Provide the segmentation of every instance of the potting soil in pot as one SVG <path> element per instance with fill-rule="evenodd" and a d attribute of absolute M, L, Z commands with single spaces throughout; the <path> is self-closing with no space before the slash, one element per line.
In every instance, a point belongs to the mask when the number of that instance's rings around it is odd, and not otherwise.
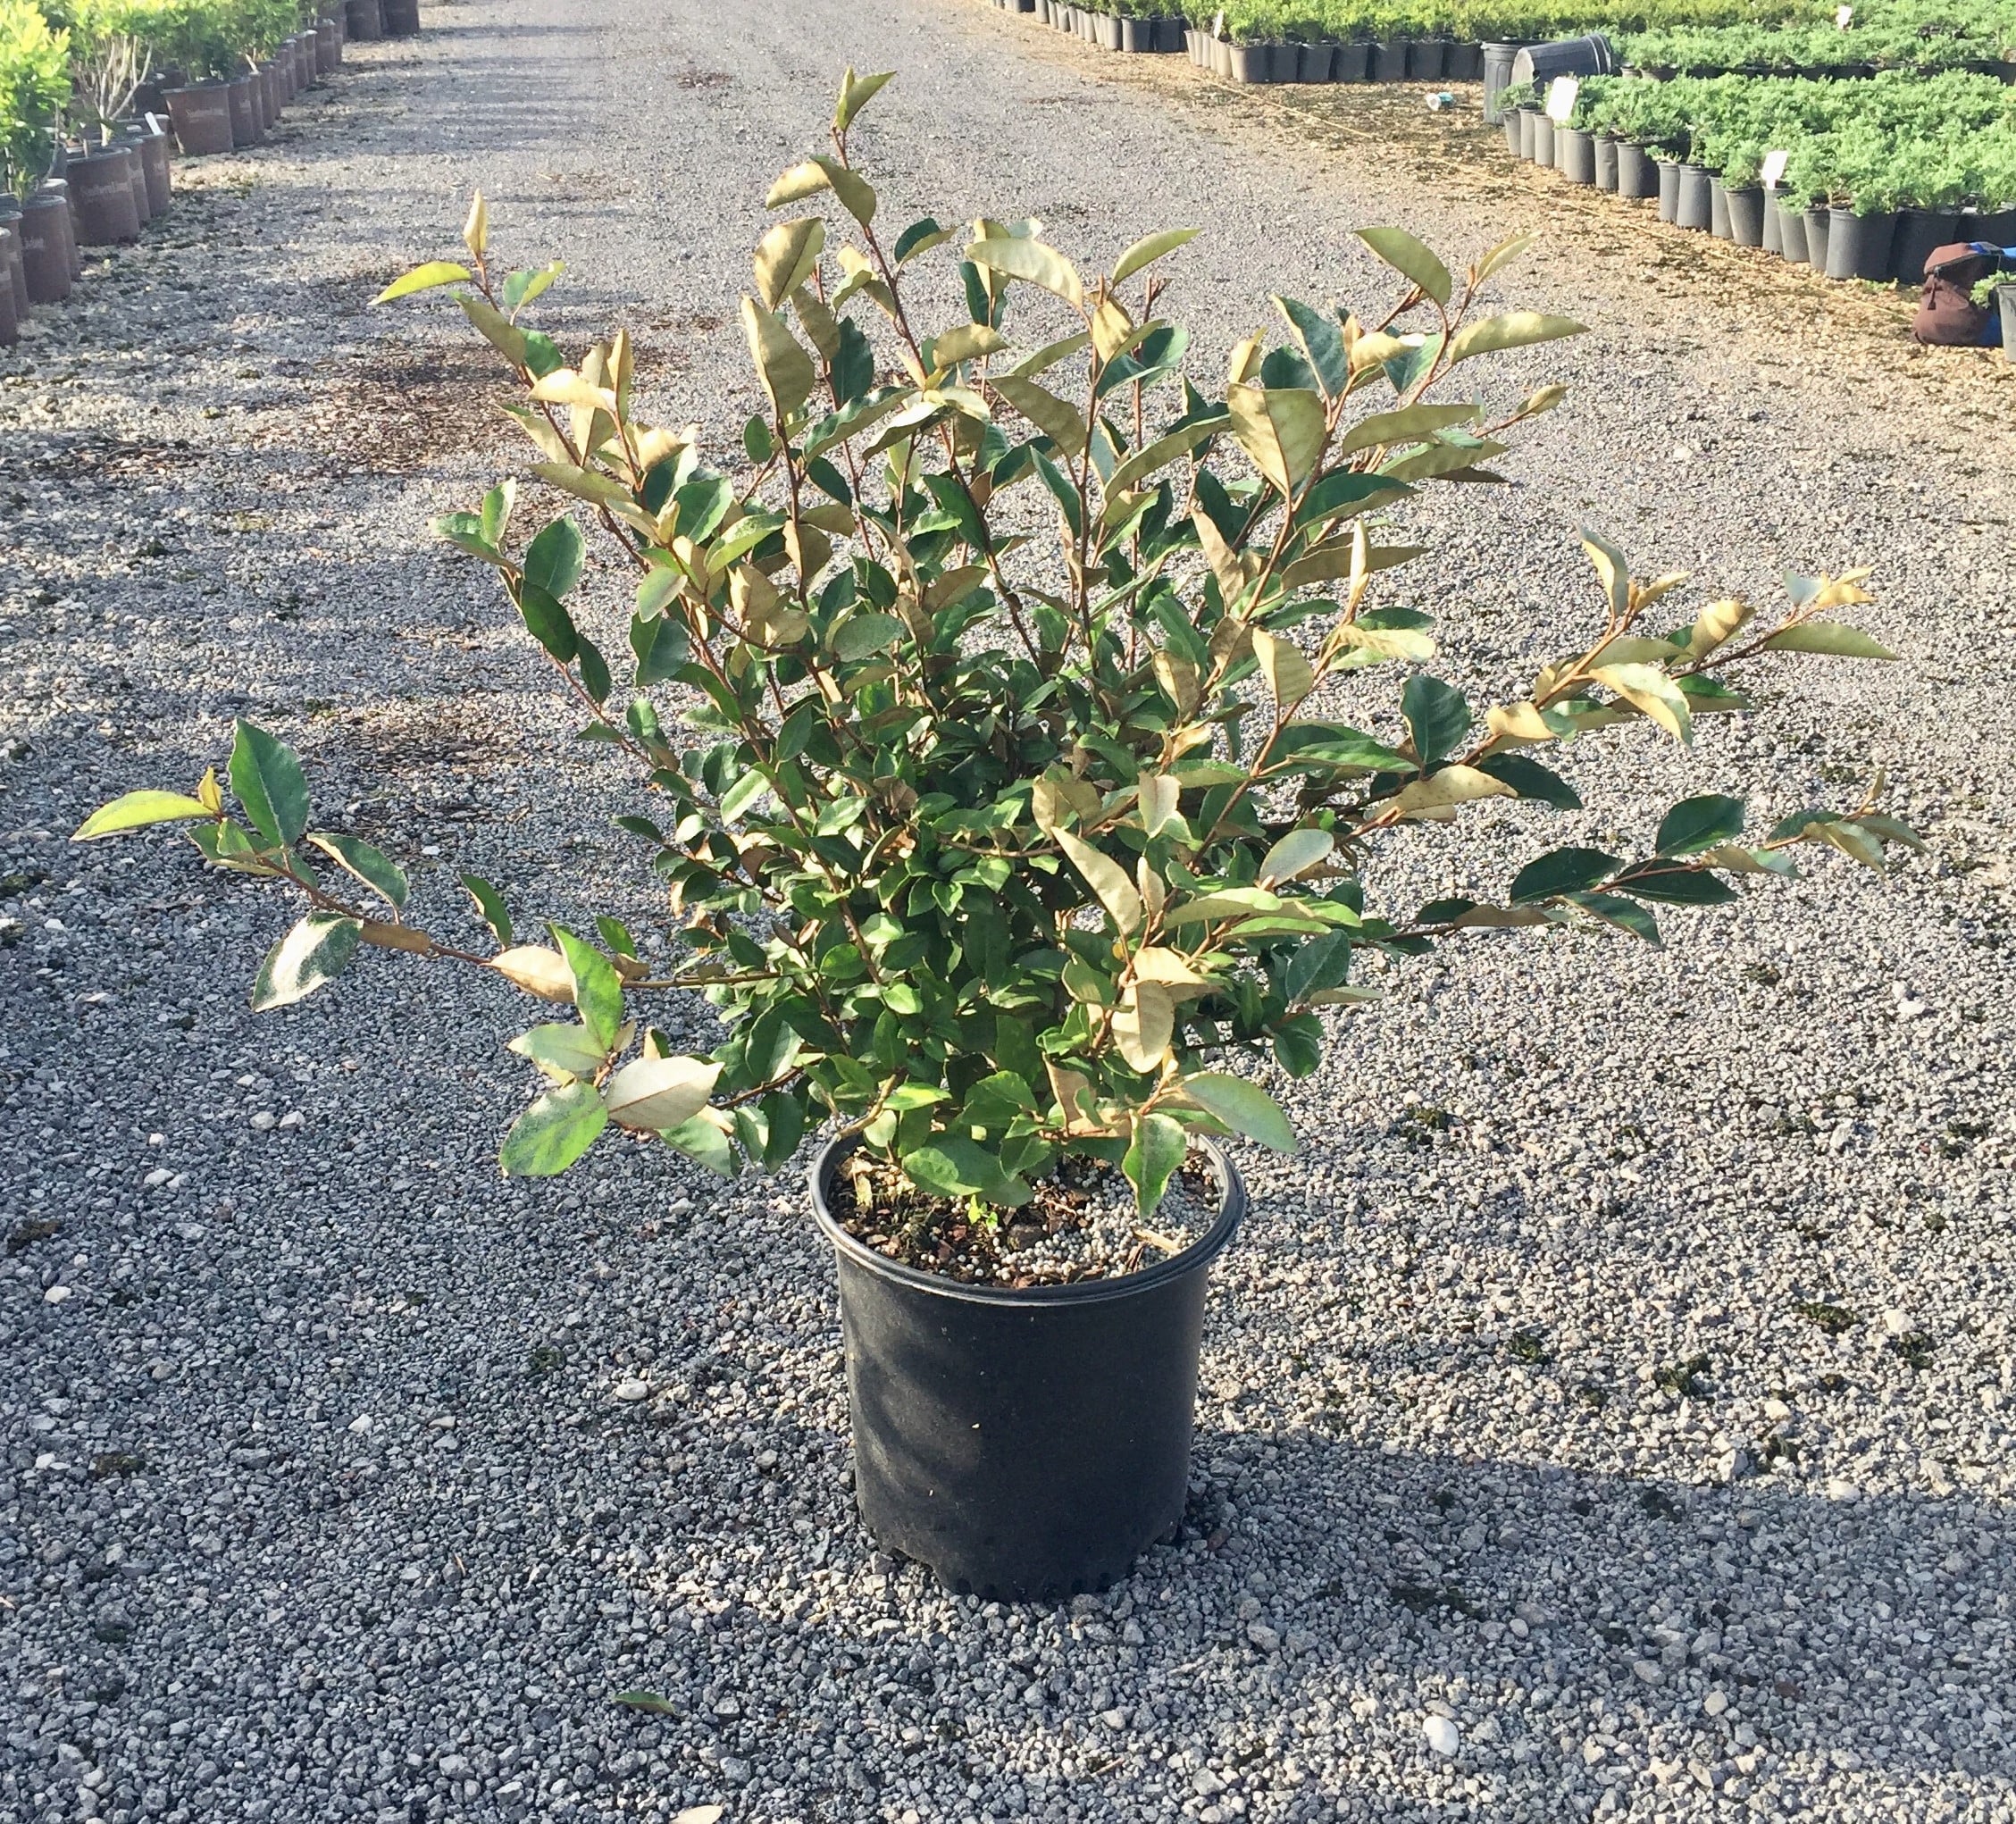
<path fill-rule="evenodd" d="M 1137 1215 L 1133 1188 L 1118 1170 L 1093 1160 L 1067 1156 L 1048 1177 L 1033 1182 L 1034 1199 L 1020 1209 L 973 1212 L 962 1200 L 923 1194 L 858 1154 L 838 1174 L 830 1196 L 833 1217 L 862 1242 L 893 1260 L 959 1282 L 1016 1288 L 1118 1276 L 1159 1264 L 1203 1236 L 1218 1214 L 1217 1187 L 1202 1154 L 1193 1149 L 1150 1217 Z"/>

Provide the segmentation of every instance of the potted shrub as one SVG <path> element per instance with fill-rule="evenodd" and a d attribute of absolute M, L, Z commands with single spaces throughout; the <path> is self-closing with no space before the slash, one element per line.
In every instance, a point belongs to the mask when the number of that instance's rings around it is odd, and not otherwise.
<path fill-rule="evenodd" d="M 1478 483 L 1561 387 L 1484 401 L 1492 356 L 1579 332 L 1569 321 L 1476 304 L 1526 238 L 1494 247 L 1461 277 L 1397 229 L 1359 231 L 1401 280 L 1393 308 L 1365 321 L 1283 298 L 1281 333 L 1248 341 L 1209 395 L 1183 376 L 1185 332 L 1159 314 L 1160 270 L 1194 230 L 1153 233 L 1090 277 L 1024 222 L 883 229 L 849 130 L 883 79 L 848 73 L 827 152 L 781 177 L 740 314 L 765 406 L 714 463 L 683 433 L 641 420 L 626 334 L 569 356 L 524 314 L 559 269 L 497 270 L 480 196 L 466 224 L 467 261 L 429 263 L 387 289 L 386 300 L 443 285 L 504 361 L 537 478 L 574 503 L 531 529 L 508 480 L 438 530 L 497 577 L 595 739 L 636 774 L 639 810 L 623 818 L 670 908 L 662 933 L 603 920 L 522 931 L 499 883 L 464 877 L 489 941 L 480 944 L 389 853 L 316 821 L 302 766 L 275 737 L 241 723 L 224 776 L 106 804 L 79 837 L 180 823 L 210 863 L 303 908 L 256 970 L 254 1006 L 284 1008 L 371 956 L 500 976 L 551 1007 L 511 1046 L 544 1085 L 503 1140 L 506 1173 L 556 1175 L 593 1147 L 661 1142 L 717 1171 L 782 1168 L 820 1127 L 811 1201 L 840 1260 L 859 1505 L 876 1535 L 960 1587 L 1024 1597 L 1108 1582 L 1182 1513 L 1205 1268 L 1238 1226 L 1244 1198 L 1222 1140 L 1295 1149 L 1291 1121 L 1254 1069 L 1308 1076 L 1334 1034 L 1326 1022 L 1416 955 L 1490 931 L 1607 927 L 1656 942 L 1659 908 L 1725 905 L 1818 844 L 1875 866 L 1910 833 L 1866 803 L 1763 824 L 1719 793 L 1634 812 L 1621 853 L 1544 841 L 1503 887 L 1470 882 L 1426 905 L 1382 905 L 1368 860 L 1429 824 L 1447 842 L 1483 803 L 1540 818 L 1581 803 L 1569 776 L 1602 739 L 1691 740 L 1697 718 L 1750 705 L 1740 681 L 1797 654 L 1890 657 L 1835 613 L 1863 599 L 1855 576 L 1793 581 L 1788 607 L 1660 608 L 1682 579 L 1635 580 L 1610 544 L 1589 533 L 1591 640 L 1491 707 L 1438 677 L 1430 615 L 1378 600 L 1384 573 L 1419 554 L 1381 535 L 1381 507 Z M 723 1033 L 707 1056 L 682 1056 L 652 1024 L 652 1005 L 679 989 L 705 997 Z M 620 689 L 582 521 L 618 562 L 627 651 Z"/>
<path fill-rule="evenodd" d="M 31 0 L 0 0 L 0 189 L 15 199 L 21 212 L 13 227 L 20 243 L 23 284 L 29 305 L 57 303 L 68 295 L 71 282 L 69 213 L 66 191 L 44 186 L 60 143 L 62 113 L 70 93 L 68 34 L 53 29 Z"/>

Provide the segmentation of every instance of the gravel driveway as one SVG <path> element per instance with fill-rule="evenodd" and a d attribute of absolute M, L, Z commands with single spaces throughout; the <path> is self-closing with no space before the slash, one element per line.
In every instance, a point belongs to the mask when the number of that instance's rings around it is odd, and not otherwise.
<path fill-rule="evenodd" d="M 0 365 L 0 1017 L 1 1817 L 10 1820 L 657 1820 L 718 1803 L 731 1824 L 849 1820 L 2016 1819 L 2012 830 L 2016 592 L 2011 378 L 1987 359 L 1911 350 L 1897 304 L 1790 279 L 1478 159 L 1481 131 L 1420 124 L 1414 96 L 1232 98 L 1175 61 L 1107 58 L 967 0 L 479 1 L 430 10 L 424 39 L 353 49 L 352 71 L 260 152 L 189 167 L 177 214 Z M 502 877 L 524 917 L 648 902 L 608 816 L 631 806 L 622 780 L 582 756 L 506 606 L 422 530 L 492 474 L 501 432 L 445 306 L 364 307 L 387 275 L 446 249 L 479 180 L 507 249 L 569 261 L 556 324 L 571 339 L 631 320 L 669 418 L 733 427 L 755 402 L 732 314 L 770 177 L 818 138 L 844 61 L 902 72 L 860 135 L 892 216 L 1033 213 L 1090 260 L 1162 225 L 1209 224 L 1171 269 L 1208 367 L 1263 317 L 1265 292 L 1377 296 L 1349 228 L 1387 220 L 1460 252 L 1534 222 L 1550 238 L 1513 292 L 1597 330 L 1528 364 L 1577 389 L 1509 464 L 1518 485 L 1427 510 L 1438 552 L 1401 586 L 1438 607 L 1479 694 L 1564 646 L 1593 607 L 1572 528 L 1593 523 L 1655 568 L 1763 592 L 1779 567 L 1874 563 L 1891 667 L 1787 664 L 1777 717 L 1721 723 L 1686 757 L 1649 733 L 1619 744 L 1582 816 L 1425 835 L 1394 874 L 1402 898 L 1576 835 L 1644 841 L 1618 796 L 1736 789 L 1773 809 L 1856 796 L 1873 761 L 1933 851 L 1886 884 L 1836 858 L 1729 913 L 1667 913 L 1668 942 L 1490 939 L 1399 978 L 1292 1101 L 1314 1145 L 1299 1159 L 1247 1157 L 1257 1215 L 1217 1275 L 1189 1526 L 1117 1590 L 1051 1611 L 980 1607 L 874 1553 L 853 1522 L 832 1279 L 793 1177 L 723 1187 L 665 1151 L 611 1148 L 560 1184 L 500 1184 L 493 1149 L 526 1086 L 498 1045 L 524 1017 L 509 996 L 373 959 L 315 1002 L 255 1020 L 245 989 L 284 911 L 165 843 L 67 847 L 87 807 L 136 782 L 189 783 L 247 713 L 301 743 L 321 802 L 412 860 L 436 928 L 461 928 L 456 868 Z"/>

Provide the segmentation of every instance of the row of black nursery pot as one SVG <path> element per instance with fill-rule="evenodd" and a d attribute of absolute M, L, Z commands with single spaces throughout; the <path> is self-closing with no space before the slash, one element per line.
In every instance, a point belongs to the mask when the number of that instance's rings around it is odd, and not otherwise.
<path fill-rule="evenodd" d="M 1225 79 L 1245 83 L 1298 84 L 1471 81 L 1482 73 L 1484 49 L 1480 45 L 1437 38 L 1257 43 L 1233 43 L 1205 30 L 1192 29 L 1186 34 L 1192 61 Z"/>
<path fill-rule="evenodd" d="M 992 0 L 997 9 L 1025 14 L 1108 50 L 1168 54 L 1187 51 L 1192 62 L 1225 79 L 1251 83 L 1309 83 L 1475 80 L 1483 73 L 1484 51 L 1481 46 L 1440 39 L 1393 38 L 1372 40 L 1236 44 L 1202 29 L 1187 27 L 1181 15 L 1125 17 L 1053 0 Z"/>
<path fill-rule="evenodd" d="M 2016 211 L 1857 211 L 1844 205 L 1794 208 L 1762 185 L 1731 187 L 1706 167 L 1656 155 L 1632 142 L 1558 124 L 1537 107 L 1507 112 L 1502 122 L 1509 149 L 1539 166 L 1557 170 L 1569 183 L 1589 186 L 1623 197 L 1656 203 L 1660 221 L 1810 265 L 1830 279 L 1922 284 L 1927 261 L 1935 249 L 1958 242 L 1980 239 L 1999 246 L 2016 243 Z"/>
<path fill-rule="evenodd" d="M 998 10 L 1032 15 L 1039 21 L 1108 50 L 1146 54 L 1174 54 L 1184 49 L 1184 24 L 1180 15 L 1125 17 L 1050 0 L 992 0 Z"/>

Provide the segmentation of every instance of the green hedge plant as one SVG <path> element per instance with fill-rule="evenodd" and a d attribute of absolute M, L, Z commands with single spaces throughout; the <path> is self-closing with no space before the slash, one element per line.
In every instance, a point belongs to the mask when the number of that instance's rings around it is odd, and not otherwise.
<path fill-rule="evenodd" d="M 255 1008 L 299 1001 L 372 952 L 500 977 L 554 1008 L 511 1043 L 542 1084 L 503 1142 L 506 1173 L 550 1175 L 618 1134 L 657 1137 L 719 1171 L 780 1166 L 816 1124 L 857 1135 L 867 1160 L 936 1196 L 1009 1209 L 1066 1153 L 1117 1164 L 1152 1209 L 1193 1134 L 1238 1134 L 1287 1150 L 1296 1136 L 1256 1072 L 1316 1070 L 1340 1014 L 1415 958 L 1520 930 L 1557 943 L 1582 927 L 1659 942 L 1660 909 L 1725 907 L 1818 847 L 1877 868 L 1910 833 L 1867 803 L 1762 819 L 1722 792 L 1618 807 L 1615 849 L 1545 836 L 1616 748 L 1693 740 L 1704 724 L 1796 685 L 1811 659 L 1891 656 L 1837 615 L 1864 599 L 1856 575 L 1789 579 L 1789 601 L 1766 612 L 1734 599 L 1675 611 L 1678 576 L 1642 581 L 1602 536 L 1585 536 L 1586 635 L 1502 701 L 1480 705 L 1447 677 L 1430 612 L 1392 598 L 1394 572 L 1433 564 L 1382 517 L 1401 501 L 1456 512 L 1564 388 L 1509 389 L 1497 357 L 1580 331 L 1570 321 L 1482 303 L 1527 239 L 1494 247 L 1460 275 L 1401 230 L 1359 231 L 1395 277 L 1388 304 L 1351 311 L 1282 297 L 1217 378 L 1198 373 L 1160 279 L 1195 230 L 1150 233 L 1101 272 L 1083 269 L 1027 221 L 890 222 L 850 149 L 854 120 L 887 78 L 847 73 L 828 149 L 782 174 L 740 314 L 765 407 L 712 450 L 642 414 L 627 334 L 570 353 L 534 325 L 531 306 L 559 269 L 497 267 L 481 197 L 465 229 L 468 259 L 428 264 L 387 289 L 386 299 L 443 285 L 502 360 L 531 463 L 439 531 L 496 578 L 594 740 L 633 778 L 637 808 L 621 819 L 668 907 L 660 928 L 523 926 L 501 884 L 464 875 L 482 942 L 388 853 L 315 818 L 303 767 L 273 735 L 241 723 L 223 780 L 121 797 L 88 819 L 80 839 L 180 822 L 208 862 L 302 909 L 256 972 Z M 1380 858 L 1427 843 L 1458 884 L 1426 905 L 1388 900 Z M 675 990 L 704 996 L 724 1032 L 707 1056 L 679 1056 L 650 1010 Z M 1507 878 L 1484 865 L 1477 825 L 1512 816 L 1532 852 Z M 587 563 L 592 534 L 623 580 L 622 621 Z"/>
<path fill-rule="evenodd" d="M 0 180 L 10 193 L 24 200 L 46 174 L 61 134 L 63 112 L 71 91 L 69 33 L 54 28 L 29 0 L 0 0 Z"/>

